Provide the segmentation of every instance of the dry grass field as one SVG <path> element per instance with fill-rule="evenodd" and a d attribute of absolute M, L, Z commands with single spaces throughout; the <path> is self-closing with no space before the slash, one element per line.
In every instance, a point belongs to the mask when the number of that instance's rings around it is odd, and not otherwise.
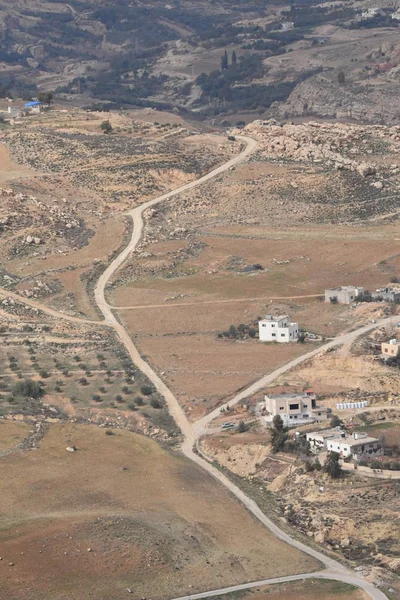
<path fill-rule="evenodd" d="M 314 561 L 277 541 L 217 484 L 197 468 L 178 455 L 166 451 L 149 439 L 124 431 L 108 436 L 100 427 L 69 425 L 51 425 L 37 451 L 15 453 L 2 459 L 2 476 L 0 484 L 0 546 L 2 581 L 0 597 L 9 600 L 19 600 L 22 596 L 28 600 L 84 600 L 95 597 L 100 600 L 125 598 L 129 587 L 134 591 L 134 598 L 145 596 L 161 600 L 181 594 L 258 578 L 310 571 L 318 567 Z M 66 446 L 76 446 L 76 453 L 65 452 Z"/>
<path fill-rule="evenodd" d="M 20 421 L 14 421 L 0 420 L 0 452 L 7 450 L 16 446 L 28 435 L 29 431 L 29 427 L 27 423 Z"/>
<path fill-rule="evenodd" d="M 221 597 L 221 600 L 290 600 L 294 599 L 299 600 L 366 600 L 366 595 L 361 591 L 356 589 L 352 586 L 335 581 L 325 580 L 307 580 L 303 582 L 291 582 L 279 585 L 267 586 L 235 594 L 229 594 Z"/>
<path fill-rule="evenodd" d="M 192 307 L 188 310 L 171 307 L 162 310 L 156 309 L 149 309 L 137 311 L 122 311 L 121 318 L 131 334 L 141 353 L 163 377 L 194 420 L 221 403 L 222 399 L 227 400 L 238 390 L 256 380 L 275 368 L 313 347 L 313 345 L 290 344 L 262 344 L 255 340 L 238 341 L 218 339 L 217 332 L 229 327 L 226 314 L 218 321 L 223 309 L 213 312 L 204 307 L 202 311 L 198 311 Z M 203 321 L 213 320 L 213 328 L 202 328 Z M 186 323 L 191 319 L 192 324 L 185 328 Z M 160 333 L 160 318 L 163 325 Z M 244 322 L 241 318 L 237 323 Z"/>
<path fill-rule="evenodd" d="M 115 285 L 108 290 L 111 303 L 119 308 L 118 314 L 134 338 L 142 353 L 163 376 L 182 402 L 191 409 L 193 417 L 231 395 L 237 390 L 310 348 L 296 345 L 283 347 L 260 344 L 255 341 L 231 341 L 218 339 L 218 334 L 228 329 L 230 325 L 255 324 L 260 316 L 267 314 L 289 314 L 303 329 L 329 337 L 369 322 L 383 315 L 382 305 L 370 305 L 362 309 L 324 303 L 317 295 L 323 294 L 326 287 L 352 283 L 373 289 L 388 282 L 392 276 L 400 271 L 399 257 L 391 239 L 395 234 L 395 226 L 380 228 L 329 228 L 321 226 L 290 228 L 277 231 L 268 227 L 232 227 L 214 228 L 208 233 L 197 232 L 192 239 L 158 241 L 146 246 L 146 251 L 134 256 L 116 277 Z M 243 273 L 242 269 L 251 264 L 261 264 L 265 270 Z M 316 374 L 310 380 L 311 386 L 320 377 Z"/>

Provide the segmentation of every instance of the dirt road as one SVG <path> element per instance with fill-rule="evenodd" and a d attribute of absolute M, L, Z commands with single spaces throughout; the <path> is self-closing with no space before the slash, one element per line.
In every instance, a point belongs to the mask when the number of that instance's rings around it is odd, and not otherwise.
<path fill-rule="evenodd" d="M 311 294 L 313 295 L 285 296 L 278 297 L 276 296 L 269 296 L 253 298 L 237 298 L 213 300 L 206 300 L 198 302 L 187 302 L 183 303 L 165 302 L 164 304 L 124 306 L 111 306 L 112 310 L 130 310 L 152 308 L 161 308 L 180 307 L 219 304 L 230 303 L 249 302 L 265 300 L 287 300 L 287 301 L 299 299 L 317 298 L 324 294 Z"/>
<path fill-rule="evenodd" d="M 188 458 L 199 465 L 222 484 L 262 523 L 279 539 L 317 559 L 326 568 L 323 572 L 303 575 L 299 578 L 320 577 L 334 579 L 355 585 L 365 590 L 372 600 L 385 600 L 386 596 L 382 592 L 335 560 L 293 538 L 281 529 L 263 513 L 256 503 L 234 484 L 222 473 L 193 450 L 194 444 L 209 422 L 219 414 L 219 408 L 192 426 L 174 395 L 148 364 L 143 360 L 125 328 L 117 320 L 105 297 L 105 289 L 108 282 L 115 272 L 135 249 L 142 235 L 143 225 L 142 213 L 148 208 L 165 201 L 183 192 L 201 185 L 246 159 L 257 147 L 257 142 L 251 138 L 240 137 L 247 147 L 239 155 L 199 179 L 143 204 L 129 212 L 134 224 L 131 240 L 121 254 L 115 258 L 100 278 L 95 289 L 95 300 L 105 319 L 105 323 L 113 327 L 135 363 L 165 398 L 171 414 L 182 431 L 184 438 L 182 451 Z M 235 403 L 257 391 L 283 373 L 325 349 L 339 345 L 391 320 L 389 318 L 375 324 L 363 327 L 356 331 L 340 336 L 322 347 L 294 360 L 260 380 L 236 396 L 230 404 Z M 180 600 L 193 600 L 197 598 L 206 598 L 220 595 L 225 590 L 215 590 L 199 594 L 189 595 Z M 280 580 L 267 580 L 255 584 L 247 583 L 240 586 L 234 586 L 231 591 L 250 588 L 258 585 L 281 581 Z"/>
<path fill-rule="evenodd" d="M 237 585 L 210 591 L 210 592 L 197 593 L 182 597 L 173 599 L 174 600 L 198 600 L 215 597 L 225 594 L 256 588 L 263 586 L 281 584 L 293 581 L 301 581 L 307 579 L 315 579 L 317 578 L 330 580 L 335 579 L 342 582 L 353 584 L 350 577 L 347 581 L 345 577 L 336 577 L 325 571 L 320 571 L 320 572 L 297 575 L 264 580 Z M 372 584 L 368 583 L 364 589 L 371 597 L 379 598 L 371 595 L 376 591 L 377 591 L 381 594 L 380 599 L 386 599 L 386 596 L 374 588 Z"/>
<path fill-rule="evenodd" d="M 11 298 L 16 301 L 25 304 L 43 312 L 58 319 L 68 320 L 69 321 L 82 324 L 101 325 L 106 324 L 102 321 L 96 321 L 78 317 L 75 317 L 59 311 L 54 310 L 47 306 L 39 302 L 24 297 L 9 290 L 0 287 L 0 298 Z"/>

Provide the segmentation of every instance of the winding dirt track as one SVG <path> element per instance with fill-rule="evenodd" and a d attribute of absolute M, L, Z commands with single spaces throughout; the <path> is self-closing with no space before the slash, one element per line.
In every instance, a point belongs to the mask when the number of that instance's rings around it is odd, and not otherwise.
<path fill-rule="evenodd" d="M 260 585 L 312 577 L 329 578 L 352 584 L 365 590 L 372 600 L 387 600 L 385 594 L 335 560 L 293 538 L 282 530 L 261 511 L 258 505 L 209 462 L 193 450 L 194 445 L 205 430 L 209 422 L 219 414 L 220 407 L 195 424 L 190 423 L 174 395 L 148 364 L 143 360 L 125 328 L 119 323 L 105 297 L 105 287 L 115 272 L 135 249 L 142 235 L 143 225 L 142 214 L 146 209 L 203 184 L 244 160 L 257 149 L 257 142 L 251 138 L 243 137 L 239 138 L 247 145 L 241 154 L 197 180 L 145 203 L 129 212 L 134 224 L 131 240 L 121 254 L 117 256 L 101 276 L 95 289 L 95 300 L 105 319 L 104 324 L 113 327 L 135 363 L 165 398 L 171 414 L 182 431 L 184 438 L 181 451 L 192 461 L 199 465 L 235 495 L 244 506 L 279 539 L 317 559 L 325 567 L 320 572 L 243 584 L 222 590 L 214 590 L 197 594 L 192 594 L 176 600 L 191 600 L 214 597 L 223 593 L 247 589 Z M 370 330 L 390 321 L 390 319 L 385 319 L 375 324 L 363 327 L 351 333 L 340 336 L 322 347 L 294 360 L 263 378 L 236 396 L 229 404 L 236 403 L 260 389 L 283 373 L 327 348 L 340 345 Z"/>

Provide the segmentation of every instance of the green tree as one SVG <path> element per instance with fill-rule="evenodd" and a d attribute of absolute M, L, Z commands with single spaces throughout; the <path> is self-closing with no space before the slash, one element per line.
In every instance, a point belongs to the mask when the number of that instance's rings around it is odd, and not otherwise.
<path fill-rule="evenodd" d="M 100 127 L 104 134 L 108 134 L 112 132 L 113 130 L 112 126 L 109 120 L 106 120 L 101 123 Z"/>
<path fill-rule="evenodd" d="M 342 85 L 345 83 L 345 73 L 344 75 L 343 71 L 340 71 L 337 76 L 338 82 L 341 86 Z"/>
<path fill-rule="evenodd" d="M 232 53 L 232 57 L 231 62 L 232 66 L 235 66 L 237 63 L 237 56 L 235 50 L 233 50 Z"/>
<path fill-rule="evenodd" d="M 228 57 L 227 51 L 225 50 L 224 54 L 221 59 L 221 69 L 222 71 L 228 69 L 229 66 Z"/>
<path fill-rule="evenodd" d="M 37 97 L 39 102 L 46 104 L 49 106 L 50 106 L 54 96 L 53 92 L 49 91 L 45 92 L 40 92 Z"/>
<path fill-rule="evenodd" d="M 36 399 L 40 398 L 44 394 L 44 390 L 41 384 L 30 379 L 26 379 L 26 380 L 18 382 L 15 385 L 13 391 L 15 395 L 20 396 L 28 397 Z"/>
<path fill-rule="evenodd" d="M 239 423 L 238 430 L 239 433 L 244 433 L 247 429 L 246 425 L 244 421 L 240 421 Z"/>
<path fill-rule="evenodd" d="M 271 438 L 272 448 L 273 454 L 283 450 L 285 444 L 288 438 L 288 428 L 284 426 L 283 420 L 280 415 L 276 415 L 273 419 L 273 426 L 271 434 Z"/>
<path fill-rule="evenodd" d="M 343 424 L 342 420 L 336 415 L 332 415 L 332 417 L 330 421 L 330 426 L 333 428 L 342 426 Z"/>
<path fill-rule="evenodd" d="M 339 461 L 340 455 L 336 452 L 329 452 L 327 459 L 324 466 L 324 471 L 333 479 L 337 479 L 342 477 L 343 473 Z"/>

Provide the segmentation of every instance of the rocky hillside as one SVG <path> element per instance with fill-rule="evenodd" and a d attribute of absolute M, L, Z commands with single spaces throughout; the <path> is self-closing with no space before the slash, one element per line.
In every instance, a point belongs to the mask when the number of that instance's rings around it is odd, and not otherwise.
<path fill-rule="evenodd" d="M 314 1 L 294 3 L 289 7 L 278 0 L 272 4 L 266 0 L 174 0 L 168 3 L 163 0 L 120 0 L 111 4 L 104 0 L 0 0 L 0 96 L 33 97 L 40 90 L 56 90 L 59 99 L 79 101 L 82 105 L 106 101 L 118 105 L 132 105 L 171 109 L 202 118 L 215 118 L 233 125 L 242 120 L 249 121 L 256 115 L 287 117 L 300 116 L 341 117 L 364 121 L 396 123 L 400 112 L 397 75 L 400 63 L 398 36 L 397 0 L 386 0 L 375 15 L 368 0 L 347 0 L 339 5 Z"/>

